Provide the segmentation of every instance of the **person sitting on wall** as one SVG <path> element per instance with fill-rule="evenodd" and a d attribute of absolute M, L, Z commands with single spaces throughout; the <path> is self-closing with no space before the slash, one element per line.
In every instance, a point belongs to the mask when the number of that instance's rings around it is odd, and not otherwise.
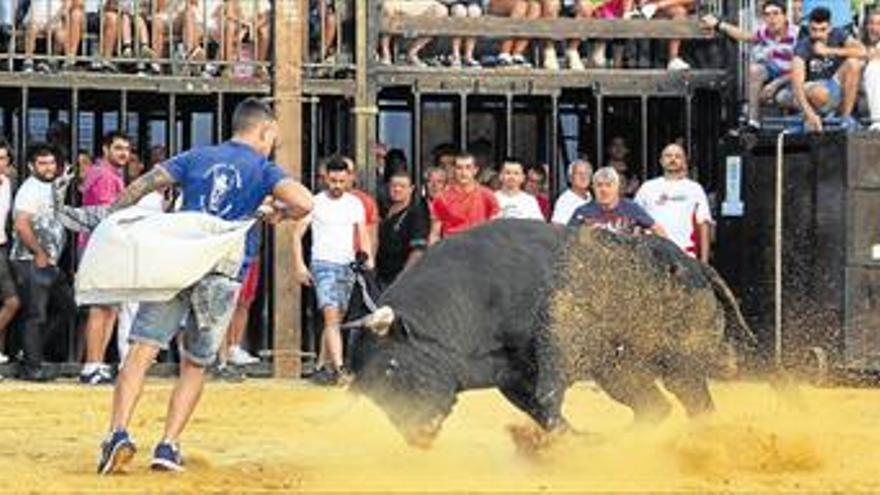
<path fill-rule="evenodd" d="M 791 68 L 795 44 L 798 38 L 798 26 L 788 21 L 786 14 L 786 2 L 782 0 L 766 0 L 761 9 L 763 24 L 751 33 L 747 32 L 732 24 L 720 20 L 711 13 L 700 19 L 703 26 L 738 41 L 752 45 L 752 60 L 749 68 L 748 111 L 748 125 L 754 128 L 760 128 L 759 111 L 761 102 L 767 102 L 773 100 L 782 88 L 789 84 Z"/>
<path fill-rule="evenodd" d="M 864 88 L 867 98 L 871 121 L 870 128 L 871 131 L 880 131 L 880 10 L 874 9 L 868 14 L 865 28 L 864 43 L 866 46 L 866 57 L 867 63 L 864 72 Z"/>
<path fill-rule="evenodd" d="M 861 76 L 862 60 L 865 55 L 865 48 L 859 41 L 841 29 L 831 27 L 831 12 L 823 7 L 817 7 L 809 15 L 808 35 L 799 39 L 795 47 L 791 73 L 791 91 L 785 90 L 779 98 L 785 107 L 803 110 L 805 130 L 818 132 L 823 129 L 822 116 L 832 116 L 836 111 L 840 118 L 842 129 L 857 130 L 860 124 L 851 116 L 857 99 Z"/>
<path fill-rule="evenodd" d="M 439 18 L 449 17 L 449 8 L 442 2 L 438 0 L 421 0 L 417 1 L 405 0 L 386 0 L 383 4 L 383 14 L 387 19 L 399 16 L 421 16 Z M 421 67 L 428 66 L 420 57 L 421 51 L 434 39 L 430 37 L 420 37 L 411 43 L 408 48 L 406 58 L 407 63 L 413 66 Z M 393 65 L 392 44 L 392 35 L 382 34 L 380 38 L 380 62 L 384 65 Z"/>

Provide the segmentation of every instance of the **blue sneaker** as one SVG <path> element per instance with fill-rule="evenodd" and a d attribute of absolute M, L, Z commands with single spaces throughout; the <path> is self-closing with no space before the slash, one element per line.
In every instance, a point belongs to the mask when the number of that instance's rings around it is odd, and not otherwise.
<path fill-rule="evenodd" d="M 840 125 L 841 130 L 852 132 L 860 130 L 861 128 L 859 121 L 850 115 L 845 117 L 841 118 Z"/>
<path fill-rule="evenodd" d="M 122 471 L 132 459 L 136 451 L 135 445 L 128 433 L 124 430 L 116 430 L 102 443 L 101 450 L 101 455 L 97 470 L 98 474 L 104 475 L 117 473 Z"/>
<path fill-rule="evenodd" d="M 162 441 L 155 447 L 151 464 L 152 469 L 158 471 L 171 471 L 180 472 L 185 470 L 183 466 L 183 459 L 179 447 L 173 443 Z"/>

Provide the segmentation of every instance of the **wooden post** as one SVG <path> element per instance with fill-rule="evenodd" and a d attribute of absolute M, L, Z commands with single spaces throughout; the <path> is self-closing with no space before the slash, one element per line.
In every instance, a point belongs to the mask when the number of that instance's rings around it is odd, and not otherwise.
<path fill-rule="evenodd" d="M 302 72 L 303 56 L 302 31 L 307 18 L 308 0 L 278 0 L 275 4 L 274 31 L 274 44 L 275 64 L 274 87 L 275 106 L 281 134 L 275 153 L 276 161 L 293 176 L 300 180 L 302 169 Z M 294 262 L 293 257 L 294 230 L 292 223 L 286 222 L 276 226 L 274 237 L 273 300 L 273 375 L 277 378 L 299 377 L 301 369 L 300 355 L 301 341 L 301 290 L 293 275 Z"/>
<path fill-rule="evenodd" d="M 371 191 L 375 191 L 376 183 L 375 162 L 372 151 L 376 137 L 376 121 L 378 110 L 376 103 L 376 96 L 371 79 L 371 61 L 376 38 L 374 28 L 379 29 L 376 21 L 378 9 L 369 1 L 357 1 L 356 6 L 355 20 L 356 42 L 356 88 L 354 113 L 355 117 L 355 136 L 356 140 L 355 161 L 358 168 L 362 169 L 359 175 L 363 181 L 361 187 Z"/>

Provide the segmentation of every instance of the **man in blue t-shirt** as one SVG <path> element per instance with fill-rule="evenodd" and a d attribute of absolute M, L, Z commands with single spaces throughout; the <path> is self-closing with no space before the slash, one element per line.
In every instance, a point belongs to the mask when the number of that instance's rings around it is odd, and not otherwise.
<path fill-rule="evenodd" d="M 576 209 L 569 222 L 568 226 L 588 226 L 596 228 L 602 228 L 616 233 L 633 235 L 645 232 L 651 232 L 665 237 L 667 233 L 663 229 L 643 208 L 633 201 L 621 196 L 620 191 L 620 176 L 613 167 L 604 167 L 596 171 L 592 178 L 595 200 L 585 204 Z"/>
<path fill-rule="evenodd" d="M 861 76 L 862 59 L 865 53 L 864 46 L 856 39 L 841 29 L 831 27 L 831 13 L 826 7 L 817 7 L 809 14 L 808 27 L 808 36 L 802 36 L 795 45 L 791 74 L 791 92 L 780 95 L 781 103 L 793 109 L 802 109 L 804 116 L 804 123 L 807 130 L 818 132 L 822 131 L 822 117 L 837 111 L 845 129 L 854 130 L 860 126 L 851 115 L 857 100 Z"/>
<path fill-rule="evenodd" d="M 195 285 L 209 284 L 210 300 L 205 308 L 199 307 L 200 314 L 207 312 L 205 321 L 210 322 L 210 328 L 204 328 L 200 317 L 198 329 L 193 318 L 192 288 L 186 289 L 169 301 L 157 303 L 141 303 L 129 337 L 132 344 L 116 382 L 109 435 L 103 443 L 98 469 L 99 475 L 122 472 L 137 450 L 127 430 L 142 389 L 146 373 L 161 349 L 166 348 L 179 331 L 182 344 L 180 378 L 170 400 L 163 438 L 153 452 L 152 469 L 182 471 L 184 466 L 177 441 L 197 403 L 204 383 L 205 367 L 213 362 L 230 321 L 234 304 L 212 304 L 218 301 L 234 300 L 244 276 L 258 249 L 258 232 L 254 228 L 247 239 L 244 262 L 237 281 L 210 275 Z M 305 188 L 268 159 L 275 145 L 278 129 L 272 108 L 263 100 L 249 97 L 237 107 L 233 116 L 233 140 L 216 146 L 197 149 L 178 156 L 156 167 L 130 185 L 113 206 L 114 210 L 134 205 L 139 199 L 153 191 L 176 185 L 183 190 L 182 210 L 202 212 L 228 220 L 240 220 L 253 217 L 268 196 L 284 205 L 284 216 L 296 219 L 305 217 L 312 209 L 312 196 Z M 187 321 L 184 330 L 179 328 L 182 320 Z M 273 219 L 282 215 L 274 212 Z"/>

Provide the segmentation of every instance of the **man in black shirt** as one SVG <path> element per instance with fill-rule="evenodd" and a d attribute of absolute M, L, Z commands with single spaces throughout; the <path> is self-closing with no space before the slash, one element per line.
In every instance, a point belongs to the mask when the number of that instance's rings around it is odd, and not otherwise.
<path fill-rule="evenodd" d="M 379 227 L 379 247 L 377 257 L 377 273 L 380 284 L 385 287 L 391 284 L 400 272 L 413 263 L 421 256 L 426 248 L 430 224 L 426 209 L 421 205 L 414 202 L 414 187 L 407 170 L 398 170 L 390 178 L 387 186 L 391 203 Z"/>
<path fill-rule="evenodd" d="M 865 52 L 864 46 L 856 39 L 840 29 L 831 26 L 831 13 L 827 8 L 817 7 L 809 14 L 808 35 L 799 39 L 795 47 L 791 73 L 792 95 L 788 103 L 804 112 L 804 123 L 808 131 L 822 131 L 822 116 L 838 110 L 844 129 L 858 129 L 858 123 L 851 115 L 857 99 L 861 75 L 862 60 Z"/>

